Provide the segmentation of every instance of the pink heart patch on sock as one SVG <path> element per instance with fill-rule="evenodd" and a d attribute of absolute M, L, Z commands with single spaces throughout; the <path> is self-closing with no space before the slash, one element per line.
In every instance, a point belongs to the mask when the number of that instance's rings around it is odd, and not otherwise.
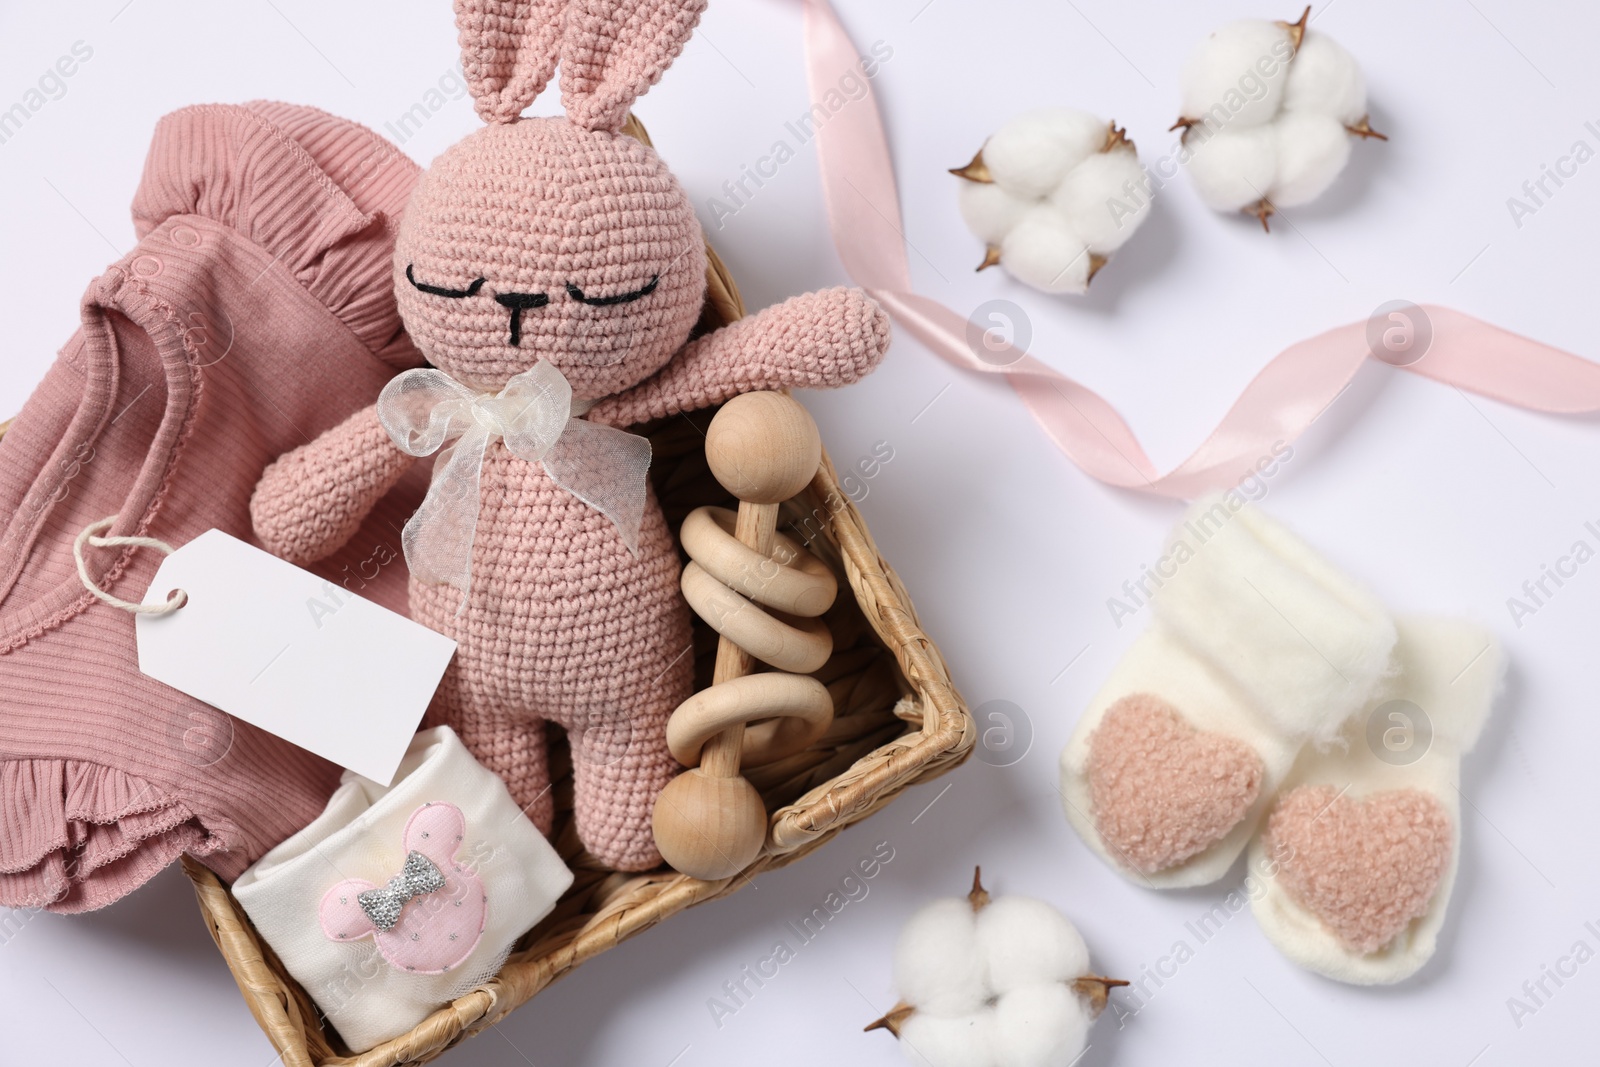
<path fill-rule="evenodd" d="M 1170 704 L 1150 694 L 1133 694 L 1113 703 L 1089 739 L 1088 781 L 1095 823 L 1100 834 L 1123 864 L 1149 875 L 1181 863 L 1223 839 L 1240 821 L 1259 795 L 1264 770 L 1258 753 L 1238 739 L 1199 730 L 1186 722 Z"/>
<path fill-rule="evenodd" d="M 1426 913 L 1449 861 L 1453 845 L 1452 819 L 1441 803 L 1430 794 L 1411 789 L 1382 792 L 1356 801 L 1330 786 L 1296 788 L 1280 798 L 1265 828 L 1267 853 L 1279 863 L 1282 885 L 1297 902 L 1318 917 L 1346 946 L 1359 953 L 1372 953 L 1391 942 L 1410 922 Z"/>

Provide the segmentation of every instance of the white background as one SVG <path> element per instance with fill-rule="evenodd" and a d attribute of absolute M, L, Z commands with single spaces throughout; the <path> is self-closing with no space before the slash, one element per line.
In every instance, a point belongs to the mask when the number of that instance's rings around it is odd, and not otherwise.
<path fill-rule="evenodd" d="M 1592 253 L 1600 236 L 1600 161 L 1589 163 L 1519 228 L 1505 202 L 1580 139 L 1599 149 L 1600 77 L 1592 54 L 1600 16 L 1591 5 L 1468 0 L 1400 4 L 1337 0 L 1313 24 L 1346 44 L 1368 71 L 1375 123 L 1392 141 L 1356 144 L 1350 169 L 1323 202 L 1291 212 L 1273 232 L 1204 210 L 1181 175 L 1162 195 L 1147 225 L 1081 299 L 1044 297 L 975 266 L 982 249 L 962 228 L 949 175 L 1009 115 L 1039 103 L 1076 105 L 1125 122 L 1148 161 L 1172 149 L 1178 69 L 1197 38 L 1232 17 L 1299 14 L 1231 2 L 841 0 L 844 19 L 862 49 L 881 39 L 894 49 L 876 82 L 896 158 L 916 286 L 965 315 L 994 296 L 1017 301 L 1031 318 L 1034 353 L 1106 395 L 1124 414 L 1164 470 L 1197 444 L 1256 370 L 1285 345 L 1399 298 L 1446 303 L 1572 351 L 1600 359 Z M 1103 973 L 1138 978 L 1242 875 L 1213 888 L 1157 896 L 1107 871 L 1068 828 L 1057 806 L 1055 758 L 1081 708 L 1144 621 L 1115 628 L 1104 601 L 1156 554 L 1177 506 L 1093 484 L 1054 450 L 1003 383 L 957 372 L 903 337 L 871 380 L 841 394 L 806 396 L 841 467 L 885 439 L 895 451 L 861 506 L 883 551 L 901 573 L 971 705 L 1011 700 L 1032 723 L 1032 751 L 1008 769 L 977 763 L 915 791 L 794 868 L 766 876 L 733 898 L 685 914 L 579 970 L 444 1062 L 555 1065 L 900 1062 L 890 1037 L 859 1029 L 894 1002 L 888 956 L 899 923 L 929 896 L 961 892 L 980 862 L 993 889 L 1051 899 L 1081 926 Z M 1373 363 L 1296 449 L 1263 504 L 1399 609 L 1465 615 L 1495 629 L 1512 658 L 1509 686 L 1464 774 L 1463 867 L 1439 953 L 1419 976 L 1393 989 L 1350 989 L 1301 972 L 1278 955 L 1245 912 L 1236 917 L 1120 1028 L 1107 1015 L 1083 1064 L 1571 1063 L 1590 1060 L 1600 964 L 1592 961 L 1518 1028 L 1506 1000 L 1581 939 L 1600 949 L 1583 923 L 1600 919 L 1595 643 L 1600 617 L 1600 564 L 1590 565 L 1518 629 L 1505 602 L 1600 519 L 1600 425 L 1508 409 Z M 156 117 L 187 103 L 273 97 L 314 104 L 381 129 L 411 107 L 457 61 L 448 5 L 255 0 L 234 5 L 100 0 L 78 5 L 6 4 L 0 14 L 0 107 L 7 107 L 79 39 L 95 55 L 0 152 L 0 315 L 6 327 L 0 411 L 16 410 L 71 332 L 83 285 L 133 244 L 127 209 Z M 92 916 L 19 916 L 0 948 L 0 1061 L 73 1064 L 209 1062 L 266 1066 L 274 1059 L 202 929 L 184 877 L 171 869 L 131 898 Z M 679 63 L 637 109 L 699 206 L 769 148 L 806 106 L 798 5 L 790 0 L 718 0 Z M 753 307 L 845 280 L 825 228 L 813 153 L 808 147 L 713 237 Z M 719 1029 L 706 1005 L 882 840 L 895 851 L 865 900 L 852 904 Z M 468 100 L 453 100 L 404 145 L 422 163 L 476 125 Z"/>

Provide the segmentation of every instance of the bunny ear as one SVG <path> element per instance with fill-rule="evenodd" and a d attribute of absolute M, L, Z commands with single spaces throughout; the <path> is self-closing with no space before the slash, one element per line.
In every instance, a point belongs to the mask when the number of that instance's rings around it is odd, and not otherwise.
<path fill-rule="evenodd" d="M 561 49 L 562 68 L 561 83 L 563 105 L 572 123 L 591 130 L 620 130 L 633 102 L 653 85 L 682 50 L 706 6 L 706 0 L 570 0 Z"/>
<path fill-rule="evenodd" d="M 321 902 L 319 909 L 320 924 L 326 936 L 331 940 L 342 942 L 359 940 L 374 934 L 374 926 L 359 904 L 358 897 L 360 893 L 376 888 L 371 882 L 359 879 L 348 879 L 338 883 L 328 890 Z"/>
<path fill-rule="evenodd" d="M 548 84 L 557 64 L 566 0 L 456 0 L 454 5 L 464 74 L 479 116 L 489 123 L 514 122 Z"/>

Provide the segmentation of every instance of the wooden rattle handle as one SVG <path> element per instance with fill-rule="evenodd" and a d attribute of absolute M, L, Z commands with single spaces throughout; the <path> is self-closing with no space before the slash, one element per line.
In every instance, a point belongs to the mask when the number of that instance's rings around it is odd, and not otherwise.
<path fill-rule="evenodd" d="M 735 538 L 764 557 L 771 554 L 776 528 L 779 505 L 740 501 L 734 534 Z M 732 777 L 739 774 L 744 725 L 740 723 L 729 727 L 709 740 L 702 750 L 699 766 L 708 774 L 719 777 Z M 719 639 L 712 681 L 714 687 L 750 673 L 754 665 L 753 657 L 724 634 Z"/>
<path fill-rule="evenodd" d="M 680 872 L 706 880 L 729 878 L 755 859 L 765 839 L 767 814 L 758 792 L 740 774 L 746 723 L 726 706 L 735 694 L 723 693 L 720 700 L 691 699 L 675 712 L 668 732 L 699 739 L 707 728 L 720 727 L 699 746 L 699 763 L 670 782 L 657 803 L 653 818 L 656 842 L 665 860 Z M 728 402 L 713 420 L 707 434 L 706 455 L 713 474 L 740 501 L 732 535 L 750 551 L 749 558 L 767 561 L 774 551 L 779 504 L 804 490 L 820 465 L 821 447 L 815 424 L 802 406 L 785 394 L 766 392 L 741 395 Z M 755 685 L 775 698 L 780 687 L 806 724 L 757 739 L 757 748 L 770 752 L 783 746 L 775 740 L 780 732 L 788 743 L 803 742 L 825 730 L 832 711 L 824 686 L 802 675 L 784 675 L 785 685 Z M 706 617 L 720 634 L 711 688 L 725 686 L 750 674 L 756 659 L 731 638 L 722 618 Z M 825 611 L 833 592 L 831 575 L 820 583 L 813 575 L 809 599 Z M 733 613 L 763 610 L 739 594 L 738 583 L 731 583 Z M 750 700 L 756 717 L 772 716 L 773 702 Z M 700 523 L 702 535 L 715 530 L 715 521 Z M 813 619 L 810 637 L 816 639 L 821 622 Z M 831 642 L 813 649 L 824 657 Z M 804 574 L 789 580 L 804 583 Z"/>
<path fill-rule="evenodd" d="M 740 500 L 733 537 L 764 559 L 772 554 L 780 505 L 803 490 L 814 476 L 821 460 L 820 436 L 808 412 L 793 398 L 775 391 L 744 394 L 726 403 L 708 428 L 706 448 L 709 465 L 720 483 Z M 699 766 L 707 774 L 718 777 L 738 776 L 744 731 L 743 723 L 728 727 L 704 745 Z M 751 673 L 755 659 L 726 635 L 720 636 L 712 683 L 713 687 Z"/>

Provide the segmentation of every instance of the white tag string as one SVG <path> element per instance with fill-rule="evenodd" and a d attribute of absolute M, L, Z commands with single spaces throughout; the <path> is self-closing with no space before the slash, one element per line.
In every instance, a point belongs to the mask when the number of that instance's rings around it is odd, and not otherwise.
<path fill-rule="evenodd" d="M 156 549 L 169 556 L 176 550 L 164 541 L 148 537 L 101 537 L 117 520 L 118 516 L 114 515 L 92 524 L 82 530 L 75 540 L 73 550 L 78 574 L 84 587 L 96 597 L 112 606 L 131 613 L 158 616 L 167 615 L 184 606 L 188 598 L 181 588 L 171 592 L 166 602 L 159 604 L 142 604 L 121 599 L 100 588 L 89 575 L 84 555 L 85 544 L 98 548 L 139 547 Z"/>

